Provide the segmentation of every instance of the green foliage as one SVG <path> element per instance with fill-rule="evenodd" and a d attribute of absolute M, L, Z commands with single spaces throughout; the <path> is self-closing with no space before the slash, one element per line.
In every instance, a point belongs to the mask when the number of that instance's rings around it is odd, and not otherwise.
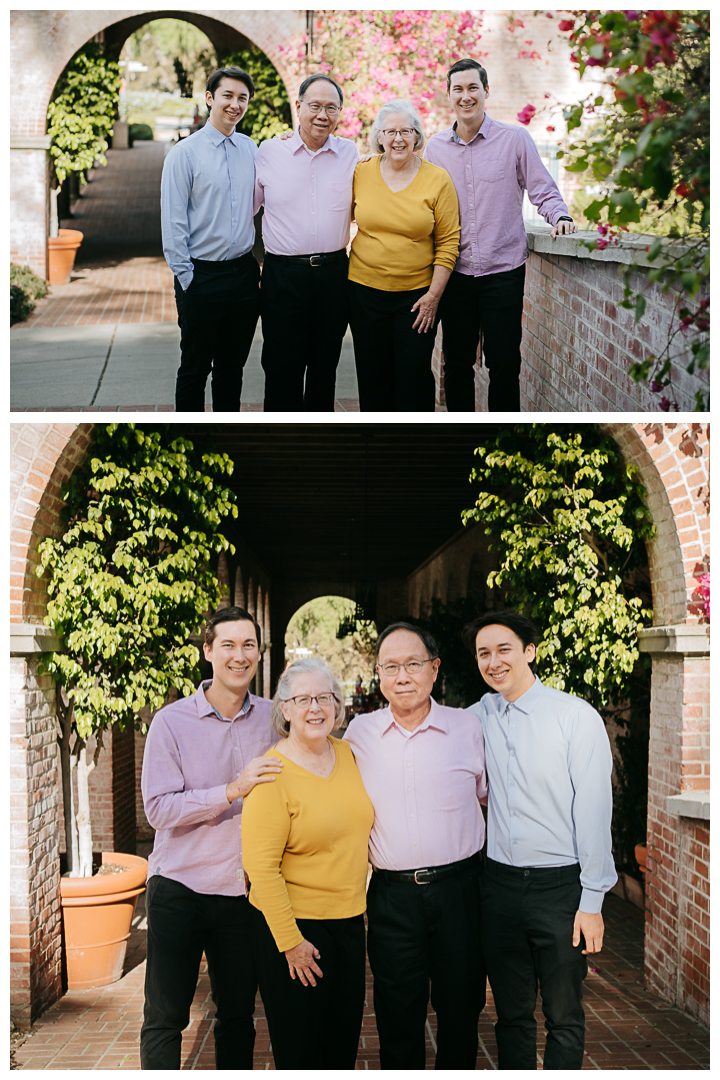
<path fill-rule="evenodd" d="M 131 139 L 135 141 L 142 141 L 153 140 L 154 136 L 153 128 L 149 125 L 144 123 L 129 124 L 129 134 Z"/>
<path fill-rule="evenodd" d="M 172 424 L 157 430 L 132 424 L 111 424 L 97 429 L 96 443 L 85 466 L 75 471 L 63 488 L 63 536 L 42 541 L 38 574 L 48 573 L 48 625 L 53 626 L 64 644 L 62 650 L 43 660 L 43 667 L 65 690 L 74 707 L 76 731 L 82 739 L 117 722 L 122 730 L 130 723 L 141 724 L 139 713 L 145 706 L 160 707 L 173 687 L 182 694 L 192 693 L 198 652 L 187 640 L 198 628 L 206 611 L 218 605 L 218 582 L 210 567 L 215 555 L 232 548 L 220 531 L 225 517 L 238 515 L 234 494 L 222 485 L 234 466 L 227 455 L 206 451 L 199 442 L 178 436 Z"/>
<path fill-rule="evenodd" d="M 377 633 L 374 623 L 363 623 L 359 631 L 342 638 L 337 637 L 338 626 L 343 618 L 355 613 L 355 603 L 347 598 L 336 596 L 324 596 L 308 602 L 297 611 L 288 624 L 285 637 L 286 657 L 289 661 L 296 657 L 291 650 L 310 649 L 314 655 L 324 657 L 341 682 L 350 690 L 360 675 L 367 686 L 374 673 L 374 649 Z"/>
<path fill-rule="evenodd" d="M 218 66 L 215 50 L 207 36 L 198 28 L 183 20 L 163 18 L 153 20 L 136 30 L 125 42 L 121 55 L 122 60 L 138 61 L 147 67 L 147 71 L 126 71 L 126 84 L 129 92 L 142 91 L 177 92 L 178 86 L 183 97 L 193 96 L 193 91 L 204 91 L 207 75 Z"/>
<path fill-rule="evenodd" d="M 600 433 L 594 425 L 583 425 L 582 433 L 568 426 L 537 424 L 506 429 L 494 441 L 476 448 L 479 463 L 471 477 L 483 485 L 474 508 L 464 512 L 463 521 L 481 521 L 499 558 L 500 568 L 489 575 L 488 585 L 501 588 L 506 603 L 531 617 L 539 626 L 538 665 L 545 683 L 567 692 L 589 698 L 597 708 L 623 702 L 638 656 L 637 631 L 650 617 L 648 592 L 637 585 L 646 560 L 644 542 L 655 531 L 633 466 L 624 465 L 613 439 Z"/>
<path fill-rule="evenodd" d="M 682 246 L 653 245 L 650 281 L 682 294 L 675 304 L 679 322 L 672 322 L 665 348 L 631 367 L 631 376 L 637 380 L 652 379 L 652 391 L 663 394 L 661 410 L 678 409 L 672 382 L 673 365 L 684 361 L 690 373 L 709 364 L 709 312 L 701 300 L 707 296 L 709 277 L 710 164 L 710 50 L 709 11 L 574 11 L 575 18 L 561 23 L 561 29 L 571 29 L 572 57 L 582 75 L 587 67 L 605 69 L 607 93 L 564 109 L 568 132 L 578 129 L 583 133 L 569 145 L 568 172 L 589 174 L 588 181 L 600 183 L 600 193 L 584 209 L 587 220 L 598 224 L 599 240 L 583 241 L 590 249 L 607 247 L 624 230 L 647 230 L 685 241 Z M 623 306 L 634 311 L 638 322 L 643 316 L 646 302 L 633 291 L 632 276 L 636 266 L 625 267 Z M 708 409 L 708 395 L 698 391 L 696 408 Z M 692 309 L 686 300 L 702 302 Z"/>
<path fill-rule="evenodd" d="M 27 319 L 34 309 L 36 300 L 45 297 L 48 291 L 47 283 L 36 275 L 29 267 L 11 263 L 10 270 L 10 316 L 11 324 Z"/>
<path fill-rule="evenodd" d="M 52 100 L 48 107 L 48 133 L 51 137 L 50 154 L 58 181 L 62 183 L 69 172 L 82 172 L 90 169 L 95 161 L 106 164 L 105 152 L 108 148 L 108 140 L 112 133 L 120 87 L 120 70 L 117 62 L 105 58 L 103 44 L 88 44 L 74 56 L 58 80 Z"/>
<path fill-rule="evenodd" d="M 21 286 L 10 283 L 10 319 L 11 325 L 17 322 L 26 320 L 34 310 L 35 305 L 32 299 Z"/>
<path fill-rule="evenodd" d="M 253 45 L 247 49 L 222 55 L 221 67 L 236 66 L 247 72 L 253 80 L 255 92 L 239 130 L 258 143 L 278 135 L 292 126 L 292 116 L 290 102 L 283 81 L 269 58 L 257 46 Z"/>

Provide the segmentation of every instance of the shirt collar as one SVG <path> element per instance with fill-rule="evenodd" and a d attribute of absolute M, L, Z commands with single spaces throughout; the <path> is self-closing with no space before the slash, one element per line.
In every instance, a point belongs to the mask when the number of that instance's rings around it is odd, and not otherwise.
<path fill-rule="evenodd" d="M 240 134 L 235 130 L 230 136 L 226 136 L 212 125 L 208 119 L 203 128 L 211 142 L 216 146 L 220 145 L 228 137 L 234 146 L 238 146 L 240 142 Z"/>
<path fill-rule="evenodd" d="M 501 711 L 503 711 L 508 705 L 512 705 L 522 712 L 529 715 L 536 706 L 544 690 L 544 686 L 536 674 L 534 684 L 519 698 L 513 702 L 506 702 Z"/>
<path fill-rule="evenodd" d="M 430 698 L 430 710 L 424 721 L 412 732 L 405 732 L 413 735 L 418 731 L 432 727 L 447 734 L 448 729 L 446 720 L 442 715 L 437 704 L 431 696 Z M 387 715 L 381 731 L 381 735 L 385 735 L 393 726 L 400 728 L 392 713 L 392 709 L 388 705 L 386 712 Z"/>
<path fill-rule="evenodd" d="M 493 123 L 491 119 L 486 112 L 482 123 L 477 133 L 470 142 L 463 145 L 469 145 L 480 136 L 487 138 Z M 456 120 L 448 131 L 448 140 L 457 144 L 461 144 L 456 132 L 457 124 Z"/>
<path fill-rule="evenodd" d="M 199 716 L 213 716 L 225 722 L 231 722 L 227 718 L 222 716 L 218 711 L 207 699 L 204 692 L 211 686 L 213 680 L 209 679 L 202 682 L 197 690 L 196 695 Z M 248 692 L 242 707 L 233 719 L 233 720 L 246 715 L 250 712 L 254 705 L 253 696 Z"/>
<path fill-rule="evenodd" d="M 287 141 L 293 154 L 301 150 L 307 151 L 309 154 L 320 153 L 328 151 L 338 155 L 337 144 L 337 137 L 331 134 L 328 137 L 326 141 L 318 151 L 314 152 L 309 149 L 302 138 L 298 127 L 296 128 L 292 138 Z"/>

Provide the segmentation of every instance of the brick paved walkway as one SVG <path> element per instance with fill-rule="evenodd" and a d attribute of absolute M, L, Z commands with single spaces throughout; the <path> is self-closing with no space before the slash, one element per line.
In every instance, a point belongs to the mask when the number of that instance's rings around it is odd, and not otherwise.
<path fill-rule="evenodd" d="M 709 1069 L 709 1033 L 663 1000 L 644 991 L 642 984 L 644 914 L 637 908 L 612 894 L 605 899 L 606 947 L 586 980 L 584 998 L 587 1026 L 585 1069 Z M 122 980 L 103 989 L 70 992 L 38 1020 L 29 1039 L 15 1054 L 18 1069 L 83 1070 L 138 1070 L 145 962 L 145 931 L 144 906 L 139 905 Z M 182 1069 L 214 1070 L 213 1022 L 214 1012 L 205 962 L 191 1011 L 191 1022 L 183 1037 Z M 379 1069 L 378 1039 L 374 1020 L 370 974 L 368 969 L 366 1008 L 356 1069 Z M 496 1020 L 490 992 L 487 1006 L 480 1018 L 478 1069 L 497 1069 L 493 1024 Z M 254 1068 L 274 1069 L 262 1003 L 258 997 L 256 1012 L 257 1035 Z M 435 1017 L 431 1010 L 426 1030 L 427 1068 L 434 1066 Z M 542 1014 L 538 1008 L 538 1031 L 544 1032 Z"/>

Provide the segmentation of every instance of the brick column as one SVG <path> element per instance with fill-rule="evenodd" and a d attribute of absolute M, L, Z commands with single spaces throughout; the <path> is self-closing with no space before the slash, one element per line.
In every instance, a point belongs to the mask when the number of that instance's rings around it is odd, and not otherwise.
<path fill-rule="evenodd" d="M 38 675 L 37 668 L 42 653 L 54 650 L 60 645 L 53 632 L 45 627 L 14 623 L 10 630 L 11 650 L 10 673 L 11 695 L 10 718 L 10 910 L 11 932 L 11 1017 L 18 1028 L 28 1028 L 32 1020 L 61 997 L 61 916 L 59 896 L 59 861 L 57 759 L 54 681 L 47 675 Z"/>
<path fill-rule="evenodd" d="M 640 650 L 652 653 L 653 662 L 649 762 L 645 960 L 646 986 L 709 1025 L 709 626 L 688 623 L 679 626 L 653 627 L 640 632 Z"/>

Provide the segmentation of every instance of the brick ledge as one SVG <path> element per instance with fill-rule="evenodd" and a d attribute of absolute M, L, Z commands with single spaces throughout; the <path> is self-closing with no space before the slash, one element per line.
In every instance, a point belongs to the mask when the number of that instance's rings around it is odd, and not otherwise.
<path fill-rule="evenodd" d="M 674 815 L 708 821 L 710 820 L 710 790 L 706 791 L 688 791 L 666 798 L 666 813 Z"/>
<path fill-rule="evenodd" d="M 593 230 L 579 230 L 573 234 L 557 236 L 554 240 L 550 238 L 551 227 L 547 225 L 526 225 L 529 249 L 539 254 L 550 254 L 558 256 L 569 256 L 599 262 L 629 264 L 648 267 L 657 267 L 662 265 L 661 257 L 649 262 L 646 247 L 651 246 L 657 236 L 633 233 L 626 234 L 617 246 L 612 245 L 602 250 L 590 251 L 579 242 L 583 240 L 597 239 L 597 232 Z M 667 256 L 675 259 L 691 250 L 693 245 L 665 239 L 663 245 Z"/>
<path fill-rule="evenodd" d="M 640 630 L 638 636 L 640 652 L 649 652 L 654 655 L 667 655 L 674 654 L 703 657 L 709 655 L 710 649 L 709 635 L 711 631 L 708 624 L 682 624 L 674 626 L 651 627 Z"/>
<path fill-rule="evenodd" d="M 24 623 L 10 623 L 10 656 L 29 656 L 52 652 L 60 650 L 62 646 L 59 638 L 53 628 L 47 626 Z"/>

